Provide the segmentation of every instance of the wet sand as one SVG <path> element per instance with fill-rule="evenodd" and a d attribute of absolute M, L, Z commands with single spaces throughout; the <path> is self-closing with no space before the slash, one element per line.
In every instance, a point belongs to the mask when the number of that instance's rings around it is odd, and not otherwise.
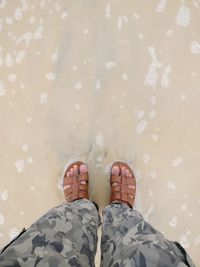
<path fill-rule="evenodd" d="M 109 183 L 109 173 L 111 164 L 116 160 L 124 160 L 133 167 L 137 180 L 137 197 L 135 206 L 153 226 L 165 234 L 168 239 L 176 240 L 184 246 L 196 263 L 200 262 L 199 250 L 200 246 L 200 234 L 199 230 L 200 208 L 198 157 L 200 148 L 199 105 L 200 96 L 199 92 L 200 72 L 199 1 L 170 2 L 166 1 L 148 1 L 148 8 L 146 1 L 92 1 L 30 1 L 15 1 L 12 5 L 7 1 L 0 2 L 0 16 L 2 20 L 0 26 L 0 90 L 1 148 L 0 152 L 1 166 L 0 199 L 0 246 L 4 245 L 24 227 L 28 226 L 50 208 L 64 201 L 61 185 L 64 166 L 73 160 L 80 159 L 88 164 L 90 179 L 90 197 L 99 204 L 101 210 L 108 203 L 110 190 Z"/>

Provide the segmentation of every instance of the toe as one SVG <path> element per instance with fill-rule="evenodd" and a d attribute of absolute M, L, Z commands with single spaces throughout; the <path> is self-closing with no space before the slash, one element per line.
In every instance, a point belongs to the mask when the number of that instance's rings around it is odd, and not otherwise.
<path fill-rule="evenodd" d="M 114 165 L 112 168 L 111 173 L 114 175 L 118 176 L 119 174 L 119 170 L 120 172 L 119 167 L 120 166 Z"/>
<path fill-rule="evenodd" d="M 74 165 L 73 168 L 74 174 L 77 175 L 78 175 L 78 165 Z"/>
<path fill-rule="evenodd" d="M 69 177 L 70 177 L 70 172 L 67 172 L 66 176 Z"/>
<path fill-rule="evenodd" d="M 85 164 L 81 164 L 83 165 L 80 165 L 79 169 L 81 174 L 87 173 L 88 171 L 88 169 L 86 165 Z"/>
<path fill-rule="evenodd" d="M 123 177 L 124 176 L 126 175 L 126 171 L 125 167 L 121 167 L 121 171 Z"/>
<path fill-rule="evenodd" d="M 125 173 L 126 177 L 130 177 L 130 172 L 127 168 L 125 171 Z"/>
<path fill-rule="evenodd" d="M 71 169 L 70 167 L 70 176 L 73 176 L 73 172 L 74 172 L 72 167 Z"/>

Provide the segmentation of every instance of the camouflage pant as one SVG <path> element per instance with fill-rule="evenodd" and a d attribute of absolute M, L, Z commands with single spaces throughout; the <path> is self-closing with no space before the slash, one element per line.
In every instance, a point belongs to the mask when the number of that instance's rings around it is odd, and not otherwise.
<path fill-rule="evenodd" d="M 0 259 L 0 267 L 23 266 L 52 267 L 75 266 L 94 266 L 94 258 L 96 253 L 97 239 L 97 230 L 100 223 L 100 218 L 96 207 L 93 202 L 85 199 L 72 202 L 68 204 L 62 204 L 54 208 L 48 212 L 33 224 L 1 252 Z M 190 266 L 194 267 L 193 263 L 182 247 L 177 243 L 166 240 L 162 234 L 153 228 L 145 221 L 140 213 L 127 207 L 126 205 L 116 203 L 106 207 L 103 212 L 103 220 L 101 250 L 102 251 L 101 262 L 101 266 L 122 266 L 159 267 L 175 266 L 179 267 Z"/>

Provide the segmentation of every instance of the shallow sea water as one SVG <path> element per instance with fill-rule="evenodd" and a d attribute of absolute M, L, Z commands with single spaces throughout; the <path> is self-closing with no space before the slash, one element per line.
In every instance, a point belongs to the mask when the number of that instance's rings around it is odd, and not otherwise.
<path fill-rule="evenodd" d="M 0 199 L 0 246 L 4 245 L 24 227 L 28 226 L 50 208 L 64 201 L 61 183 L 65 164 L 77 159 L 88 163 L 90 179 L 90 196 L 102 208 L 109 202 L 109 175 L 110 167 L 115 160 L 124 160 L 133 167 L 137 180 L 137 190 L 136 207 L 152 225 L 165 234 L 168 239 L 177 240 L 189 253 L 197 265 L 200 261 L 200 232 L 199 227 L 200 215 L 199 170 L 200 130 L 199 120 L 200 48 L 199 23 L 200 1 L 143 1 L 121 1 L 117 0 L 105 1 L 44 1 L 15 1 L 11 3 L 5 0 L 0 2 L 0 91 L 1 147 L 0 154 L 1 166 Z"/>

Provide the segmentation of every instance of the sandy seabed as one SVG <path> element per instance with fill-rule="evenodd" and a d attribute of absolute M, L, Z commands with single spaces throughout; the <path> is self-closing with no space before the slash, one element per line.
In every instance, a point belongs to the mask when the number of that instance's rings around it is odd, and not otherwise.
<path fill-rule="evenodd" d="M 109 169 L 114 160 L 124 160 L 133 167 L 137 180 L 137 197 L 135 206 L 153 226 L 165 234 L 168 239 L 177 240 L 189 253 L 196 264 L 200 262 L 200 198 L 199 161 L 200 141 L 199 108 L 200 98 L 200 38 L 199 34 L 200 16 L 200 1 L 181 1 L 154 0 L 126 1 L 113 0 L 41 1 L 9 1 L 1 0 L 0 5 L 0 118 L 1 122 L 0 145 L 1 178 L 0 183 L 0 245 L 2 246 L 49 209 L 65 200 L 61 189 L 62 175 L 65 164 L 75 159 L 80 159 L 87 163 L 90 171 L 90 196 L 102 208 L 108 203 L 110 190 L 109 185 Z"/>

